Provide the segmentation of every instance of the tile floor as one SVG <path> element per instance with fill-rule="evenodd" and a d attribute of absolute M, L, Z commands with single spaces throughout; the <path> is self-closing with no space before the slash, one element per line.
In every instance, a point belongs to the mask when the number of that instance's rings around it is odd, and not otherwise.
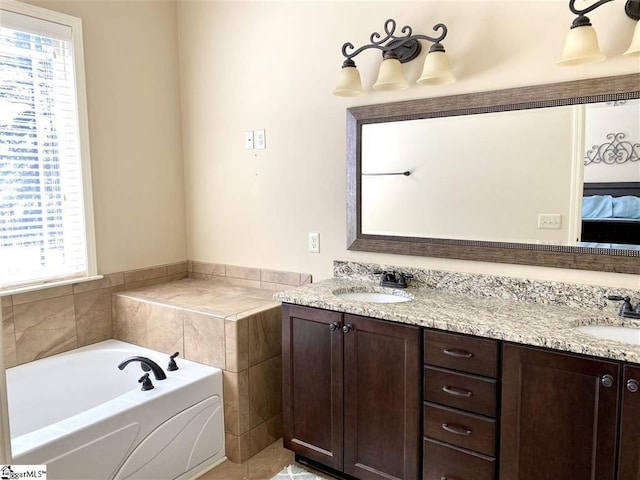
<path fill-rule="evenodd" d="M 226 461 L 198 478 L 197 480 L 270 480 L 280 472 L 285 467 L 295 463 L 293 452 L 283 448 L 282 443 L 282 439 L 281 438 L 243 464 L 238 464 L 228 461 Z M 277 476 L 278 480 L 287 478 L 305 480 L 331 480 L 331 478 L 311 471 L 305 467 L 305 470 L 311 474 L 306 475 L 297 469 L 292 469 L 296 472 L 289 477 L 285 476 Z"/>

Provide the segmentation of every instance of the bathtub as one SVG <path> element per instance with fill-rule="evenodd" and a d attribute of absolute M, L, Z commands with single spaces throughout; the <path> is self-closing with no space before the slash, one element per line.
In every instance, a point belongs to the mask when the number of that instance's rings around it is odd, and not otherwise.
<path fill-rule="evenodd" d="M 99 343 L 8 369 L 6 373 L 7 378 L 13 464 L 47 465 L 48 479 L 63 480 L 185 479 L 194 478 L 225 460 L 222 384 L 222 370 L 177 358 L 179 370 L 171 372 L 166 370 L 168 355 L 115 340 L 108 340 Z M 151 376 L 155 389 L 142 391 L 138 379 L 144 374 L 138 362 L 133 362 L 121 371 L 116 366 L 126 358 L 135 355 L 145 356 L 157 362 L 166 372 L 168 379 L 160 381 Z"/>

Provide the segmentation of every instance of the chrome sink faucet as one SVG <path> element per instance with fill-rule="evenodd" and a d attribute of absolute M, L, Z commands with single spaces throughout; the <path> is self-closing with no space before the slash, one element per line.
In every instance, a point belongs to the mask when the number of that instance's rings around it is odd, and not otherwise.
<path fill-rule="evenodd" d="M 394 271 L 375 271 L 372 273 L 380 275 L 380 285 L 382 286 L 394 288 L 407 288 L 410 281 L 413 277 L 413 275 L 406 273 L 402 272 L 398 273 Z"/>
<path fill-rule="evenodd" d="M 640 319 L 640 300 L 634 308 L 631 302 L 631 298 L 628 296 L 623 297 L 616 295 L 607 296 L 607 300 L 617 301 L 621 301 L 618 315 L 623 318 Z"/>
<path fill-rule="evenodd" d="M 140 362 L 142 366 L 143 370 L 149 371 L 148 370 L 152 371 L 154 375 L 156 380 L 163 380 L 167 378 L 165 373 L 161 367 L 157 363 L 150 359 L 146 357 L 140 356 L 133 356 L 126 359 L 118 365 L 118 369 L 123 370 L 130 362 Z M 147 367 L 145 370 L 145 366 Z"/>

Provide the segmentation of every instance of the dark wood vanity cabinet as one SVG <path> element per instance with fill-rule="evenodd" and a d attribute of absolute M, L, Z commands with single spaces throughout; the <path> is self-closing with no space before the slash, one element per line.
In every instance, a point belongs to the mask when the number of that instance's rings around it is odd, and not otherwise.
<path fill-rule="evenodd" d="M 622 395 L 620 430 L 620 442 L 618 476 L 618 480 L 640 480 L 640 367 L 634 366 L 625 366 L 623 372 Z"/>
<path fill-rule="evenodd" d="M 422 330 L 417 327 L 313 308 L 283 304 L 283 446 L 302 456 L 362 480 L 412 480 L 420 478 L 420 410 L 421 348 Z"/>
<path fill-rule="evenodd" d="M 621 365 L 614 362 L 508 344 L 503 349 L 500 480 L 543 480 L 548 479 L 595 480 L 616 480 L 616 452 Z M 623 424 L 622 435 L 632 437 L 621 452 L 622 457 L 634 460 L 626 467 L 624 459 L 619 465 L 636 471 L 630 475 L 621 473 L 617 480 L 630 480 L 638 478 L 638 416 L 640 408 L 635 398 L 623 404 L 623 411 L 636 418 L 628 420 L 633 427 L 627 433 Z M 624 448 L 636 449 L 625 455 Z"/>
<path fill-rule="evenodd" d="M 498 341 L 427 330 L 424 335 L 423 435 L 423 480 L 494 480 L 496 471 L 498 398 Z"/>

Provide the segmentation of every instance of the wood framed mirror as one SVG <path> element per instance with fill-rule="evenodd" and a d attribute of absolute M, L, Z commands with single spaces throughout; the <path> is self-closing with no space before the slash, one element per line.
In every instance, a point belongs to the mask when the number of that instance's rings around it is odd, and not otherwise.
<path fill-rule="evenodd" d="M 429 233 L 429 225 L 437 225 L 436 221 L 427 221 L 427 230 L 407 232 L 406 225 L 399 229 L 363 227 L 363 205 L 365 212 L 378 209 L 367 204 L 372 197 L 380 199 L 382 205 L 389 205 L 390 217 L 405 211 L 423 212 L 439 208 L 448 214 L 447 204 L 462 206 L 473 212 L 475 202 L 468 200 L 433 198 L 423 203 L 404 195 L 402 186 L 390 187 L 390 182 L 417 181 L 419 176 L 431 178 L 431 187 L 413 190 L 436 190 L 434 182 L 440 182 L 453 193 L 471 191 L 471 180 L 451 181 L 457 173 L 469 168 L 460 164 L 461 158 L 456 158 L 455 149 L 445 150 L 452 153 L 434 155 L 441 165 L 452 165 L 451 175 L 439 171 L 437 175 L 429 175 L 424 144 L 411 150 L 413 156 L 403 160 L 393 160 L 380 172 L 363 171 L 363 152 L 379 150 L 378 146 L 393 142 L 396 136 L 393 129 L 386 133 L 373 127 L 392 125 L 403 127 L 417 121 L 442 119 L 447 121 L 462 120 L 476 126 L 476 116 L 491 115 L 498 117 L 507 112 L 539 113 L 566 106 L 575 109 L 582 105 L 593 105 L 605 102 L 623 103 L 640 99 L 640 74 L 626 75 L 476 93 L 347 108 L 347 248 L 352 250 L 564 268 L 636 274 L 640 273 L 640 234 L 636 244 L 625 245 L 582 242 L 580 236 L 581 206 L 576 202 L 583 197 L 583 172 L 573 173 L 562 197 L 573 199 L 573 213 L 547 215 L 546 206 L 534 205 L 535 214 L 527 213 L 528 223 L 563 217 L 568 227 L 569 242 L 533 238 L 532 234 L 515 240 L 504 234 L 495 238 L 472 232 L 449 233 L 446 228 Z M 482 185 L 492 174 L 475 174 L 474 184 L 484 187 L 484 192 L 506 190 L 506 187 Z M 363 193 L 363 174 L 381 175 Z M 640 162 L 635 159 L 629 164 L 638 169 L 638 179 L 630 179 L 640 193 Z M 516 163 L 523 153 L 534 149 L 529 145 L 512 154 L 510 163 Z M 570 171 L 583 158 L 584 152 L 572 159 L 567 159 Z M 465 132 L 457 121 L 446 127 L 448 132 Z M 494 164 L 496 158 L 488 159 L 474 158 L 475 164 Z M 363 137 L 378 139 L 377 146 L 363 145 Z M 450 225 L 473 223 L 468 220 L 451 219 Z M 532 191 L 539 191 L 540 197 L 546 197 L 545 189 L 532 185 Z M 574 123 L 573 128 L 580 140 L 584 134 Z M 541 157 L 532 155 L 527 162 L 536 164 Z M 494 128 L 503 138 L 511 136 L 508 132 Z M 632 232 L 640 232 L 640 218 L 637 223 Z M 518 184 L 516 180 L 508 188 L 518 190 Z M 558 143 L 550 137 L 541 143 Z M 465 143 L 465 137 L 449 144 Z M 634 145 L 640 138 L 628 138 Z M 505 123 L 517 123 L 510 118 Z M 519 128 L 526 133 L 530 128 Z M 391 156 L 383 153 L 385 160 Z M 432 132 L 438 129 L 428 126 Z M 493 217 L 499 218 L 497 211 Z"/>

